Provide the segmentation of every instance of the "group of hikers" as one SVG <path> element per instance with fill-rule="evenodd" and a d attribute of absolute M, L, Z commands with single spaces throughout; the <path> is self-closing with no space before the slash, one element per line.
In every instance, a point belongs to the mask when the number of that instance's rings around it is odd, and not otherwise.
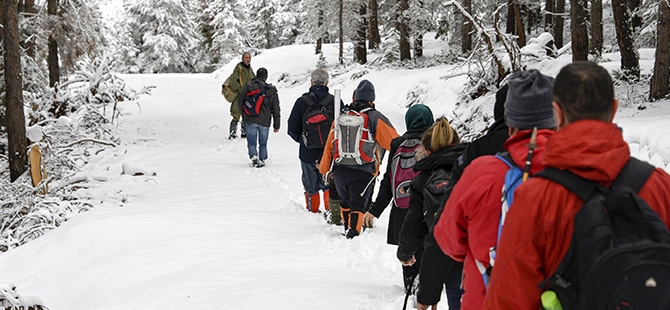
<path fill-rule="evenodd" d="M 296 100 L 288 120 L 288 134 L 299 146 L 306 210 L 324 214 L 329 223 L 343 226 L 346 239 L 357 237 L 390 207 L 387 242 L 395 246 L 403 271 L 403 281 L 407 296 L 415 294 L 417 309 L 436 309 L 444 288 L 449 309 L 670 309 L 670 295 L 670 177 L 665 171 L 633 158 L 620 130 L 613 122 L 618 106 L 611 75 L 595 62 L 581 61 L 565 65 L 554 79 L 533 69 L 510 74 L 495 95 L 494 120 L 485 135 L 465 144 L 445 116 L 436 119 L 428 106 L 414 103 L 405 113 L 406 132 L 400 136 L 387 117 L 375 108 L 375 86 L 368 80 L 360 81 L 348 105 L 338 102 L 328 89 L 329 73 L 319 68 L 311 73 L 311 89 Z M 266 141 L 271 115 L 276 133 L 279 128 L 279 109 L 275 87 L 268 86 L 258 117 L 243 113 L 251 161 L 257 168 L 267 157 Z M 262 68 L 246 83 L 239 79 L 240 93 L 231 106 L 233 116 L 248 108 L 250 93 L 264 86 L 268 71 Z M 376 198 L 373 190 L 385 152 L 389 152 L 386 168 Z M 226 81 L 253 74 L 247 57 L 237 66 L 251 74 L 236 72 Z M 229 138 L 236 138 L 237 120 L 233 119 Z"/>

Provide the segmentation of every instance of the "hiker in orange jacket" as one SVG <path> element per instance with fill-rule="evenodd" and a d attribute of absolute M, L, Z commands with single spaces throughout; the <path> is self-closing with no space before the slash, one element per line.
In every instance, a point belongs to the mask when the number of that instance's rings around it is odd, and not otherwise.
<path fill-rule="evenodd" d="M 386 116 L 374 108 L 375 92 L 373 84 L 367 80 L 361 80 L 354 94 L 354 101 L 347 108 L 367 115 L 369 134 L 374 142 L 374 148 L 371 162 L 354 165 L 347 165 L 337 162 L 338 158 L 333 158 L 338 151 L 335 145 L 335 129 L 333 128 L 329 134 L 327 141 L 320 163 L 319 169 L 324 178 L 328 180 L 328 174 L 331 172 L 340 198 L 342 219 L 345 227 L 345 235 L 349 240 L 359 235 L 362 230 L 363 216 L 369 203 L 374 186 L 374 181 L 379 173 L 379 166 L 385 151 L 390 150 L 391 141 L 399 135 Z M 334 120 L 334 126 L 338 120 Z"/>
<path fill-rule="evenodd" d="M 517 188 L 514 201 L 508 213 L 498 246 L 497 257 L 484 307 L 486 309 L 540 309 L 542 289 L 538 287 L 542 281 L 552 275 L 567 251 L 573 234 L 574 216 L 584 203 L 579 197 L 559 184 L 544 178 L 532 178 Z M 542 162 L 544 166 L 567 170 L 581 177 L 609 186 L 631 156 L 628 145 L 623 139 L 621 129 L 612 123 L 619 103 L 615 98 L 612 79 L 605 69 L 592 62 L 575 62 L 563 68 L 556 78 L 553 89 L 554 99 L 553 106 L 559 131 L 547 143 Z M 639 192 L 639 196 L 652 207 L 666 225 L 670 224 L 670 176 L 662 169 L 656 168 Z"/>
<path fill-rule="evenodd" d="M 498 226 L 501 212 L 501 201 L 506 172 L 511 168 L 504 162 L 492 154 L 477 158 L 465 168 L 462 176 L 456 184 L 434 229 L 434 236 L 441 249 L 453 259 L 464 263 L 463 272 L 463 281 L 464 291 L 460 309 L 481 309 L 486 292 L 486 288 L 482 273 L 490 266 L 489 250 L 496 244 Z M 509 129 L 510 136 L 503 145 L 518 168 L 525 169 L 533 127 L 537 128 L 536 145 L 529 170 L 531 175 L 541 170 L 540 160 L 543 156 L 545 143 L 554 132 L 555 124 L 551 103 L 553 79 L 542 74 L 536 70 L 513 73 L 508 80 L 509 87 L 505 104 L 505 119 Z"/>

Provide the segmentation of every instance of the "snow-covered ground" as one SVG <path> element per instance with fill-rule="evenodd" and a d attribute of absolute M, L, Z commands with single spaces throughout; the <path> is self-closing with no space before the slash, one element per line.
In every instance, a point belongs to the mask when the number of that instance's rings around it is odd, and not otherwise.
<path fill-rule="evenodd" d="M 308 89 L 309 73 L 318 63 L 311 44 L 268 50 L 252 58 L 252 68 L 266 67 L 269 71 L 269 81 L 278 87 L 282 109 L 282 127 L 280 133 L 270 133 L 269 158 L 266 168 L 258 169 L 249 166 L 245 140 L 226 140 L 230 107 L 220 94 L 220 85 L 236 63 L 231 63 L 213 74 L 193 75 L 125 75 L 130 86 L 156 85 L 153 95 L 142 97 L 139 102 L 124 102 L 117 132 L 122 142 L 120 146 L 95 155 L 83 173 L 107 181 L 81 192 L 97 206 L 36 240 L 0 255 L 0 284 L 14 284 L 20 294 L 38 296 L 50 310 L 108 309 L 401 309 L 404 297 L 400 264 L 395 257 L 395 247 L 385 244 L 388 211 L 377 221 L 375 227 L 352 240 L 343 239 L 341 228 L 327 225 L 321 216 L 304 211 L 297 144 L 286 135 L 286 119 L 296 98 Z M 380 70 L 353 65 L 331 77 L 331 89 L 341 89 L 346 102 L 361 77 L 373 81 L 377 92 L 376 108 L 388 116 L 400 133 L 404 132 L 404 115 L 407 93 L 418 89 L 423 102 L 432 108 L 436 117 L 451 112 L 466 80 L 462 75 L 447 79 L 441 77 L 454 75 L 451 66 L 412 70 Z M 670 170 L 670 132 L 668 101 L 656 104 L 646 104 L 646 110 L 638 111 L 632 103 L 617 119 L 635 155 Z M 562 66 L 570 61 L 568 56 L 555 61 L 546 61 L 536 65 L 547 75 L 555 75 Z M 653 63 L 653 51 L 641 51 L 643 74 L 649 74 Z M 337 60 L 336 46 L 326 47 L 327 61 L 332 64 Z M 609 70 L 618 68 L 618 56 L 607 55 L 613 62 L 604 64 Z M 492 103 L 492 93 L 480 100 Z M 426 54 L 440 52 L 438 46 Z M 438 309 L 448 309 L 443 301 Z"/>

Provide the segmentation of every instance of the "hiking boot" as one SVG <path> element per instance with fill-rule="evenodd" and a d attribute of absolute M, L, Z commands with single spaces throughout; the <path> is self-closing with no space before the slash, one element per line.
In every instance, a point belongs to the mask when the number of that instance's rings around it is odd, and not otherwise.
<path fill-rule="evenodd" d="M 357 230 L 353 228 L 349 228 L 345 233 L 346 240 L 347 239 L 352 239 L 357 236 L 361 235 L 360 234 Z"/>
<path fill-rule="evenodd" d="M 260 168 L 264 166 L 264 164 L 262 160 L 261 160 L 256 156 L 255 156 L 251 158 L 251 164 L 253 167 Z"/>
<path fill-rule="evenodd" d="M 238 122 L 234 120 L 231 120 L 229 128 L 229 135 L 228 139 L 232 139 L 237 138 L 237 133 L 236 135 L 237 130 L 237 126 Z"/>

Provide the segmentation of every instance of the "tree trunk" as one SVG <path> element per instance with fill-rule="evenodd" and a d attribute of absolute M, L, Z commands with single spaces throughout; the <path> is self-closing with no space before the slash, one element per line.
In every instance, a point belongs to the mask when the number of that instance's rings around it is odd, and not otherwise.
<path fill-rule="evenodd" d="M 2 0 L 3 6 L 4 45 L 5 53 L 4 57 L 5 67 L 5 102 L 7 117 L 8 153 L 10 180 L 13 182 L 26 171 L 27 161 L 27 144 L 22 91 L 21 59 L 20 52 L 18 20 L 18 0 Z"/>
<path fill-rule="evenodd" d="M 471 34 L 473 27 L 469 19 L 463 16 L 462 31 L 462 38 L 461 42 L 462 48 L 462 54 L 468 54 L 472 49 L 472 39 Z M 462 4 L 464 9 L 472 16 L 472 9 L 471 0 L 463 0 Z"/>
<path fill-rule="evenodd" d="M 49 36 L 48 43 L 48 55 L 47 59 L 49 74 L 49 86 L 53 87 L 59 82 L 60 76 L 60 71 L 58 51 L 58 44 L 55 38 L 53 33 Z M 48 15 L 57 15 L 58 0 L 48 0 Z"/>
<path fill-rule="evenodd" d="M 660 1 L 659 6 L 659 10 L 657 26 L 657 43 L 654 70 L 650 85 L 650 99 L 660 99 L 670 95 L 670 7 L 667 1 Z"/>
<path fill-rule="evenodd" d="M 511 34 L 516 34 L 516 29 L 514 7 L 515 0 L 507 0 L 507 18 L 506 29 L 506 33 Z"/>
<path fill-rule="evenodd" d="M 525 33 L 524 26 L 521 13 L 521 9 L 519 3 L 515 0 L 513 4 L 514 10 L 514 14 L 516 29 L 516 33 L 518 37 L 518 46 L 521 47 L 525 46 L 526 42 L 526 38 Z"/>
<path fill-rule="evenodd" d="M 366 39 L 367 35 L 367 14 L 366 5 L 361 2 L 359 10 L 360 21 L 357 30 L 357 35 L 354 53 L 354 61 L 364 65 L 367 61 Z"/>
<path fill-rule="evenodd" d="M 409 33 L 407 24 L 405 20 L 404 12 L 408 9 L 408 0 L 397 0 L 398 6 L 398 18 L 396 24 L 397 29 L 399 33 L 400 60 L 407 60 L 411 59 L 410 47 L 409 40 Z"/>
<path fill-rule="evenodd" d="M 572 43 L 573 61 L 584 61 L 588 60 L 588 35 L 586 21 L 586 0 L 570 0 L 571 12 L 571 29 Z"/>
<path fill-rule="evenodd" d="M 419 34 L 415 37 L 414 44 L 414 54 L 415 58 L 419 57 L 423 57 L 423 34 Z"/>
<path fill-rule="evenodd" d="M 598 57 L 602 56 L 603 42 L 603 7 L 602 0 L 591 0 L 591 36 L 590 53 Z"/>
<path fill-rule="evenodd" d="M 556 0 L 555 12 L 556 14 L 554 17 L 554 30 L 553 32 L 555 44 L 557 48 L 563 47 L 564 23 L 564 18 L 562 14 L 565 12 L 565 0 Z"/>
<path fill-rule="evenodd" d="M 379 22 L 378 24 L 379 19 L 378 15 L 379 7 L 377 0 L 369 0 L 369 6 L 368 4 L 369 12 L 369 22 L 368 20 L 369 28 L 369 49 L 374 49 L 378 47 L 381 42 L 381 38 L 379 30 Z"/>
<path fill-rule="evenodd" d="M 27 16 L 32 16 L 36 14 L 35 4 L 35 0 L 25 0 L 20 7 L 20 12 L 24 12 Z M 21 46 L 25 49 L 27 55 L 33 58 L 35 57 L 35 43 L 31 40 L 26 41 L 20 41 Z M 31 37 L 30 39 L 35 39 Z"/>
<path fill-rule="evenodd" d="M 344 63 L 343 56 L 343 1 L 345 0 L 340 0 L 339 3 L 339 29 L 338 33 L 339 47 L 339 63 L 342 64 Z"/>
<path fill-rule="evenodd" d="M 319 9 L 317 25 L 318 37 L 316 43 L 315 54 L 320 54 L 322 51 L 323 35 L 321 31 L 321 28 L 323 24 L 324 13 L 323 9 Z"/>
<path fill-rule="evenodd" d="M 553 31 L 553 24 L 554 16 L 551 14 L 555 12 L 555 7 L 554 0 L 546 0 L 545 3 L 545 9 L 547 13 L 544 17 L 544 31 L 547 32 L 552 33 Z"/>
<path fill-rule="evenodd" d="M 612 0 L 612 4 L 614 16 L 617 40 L 621 55 L 621 69 L 624 76 L 630 78 L 636 79 L 640 77 L 639 58 L 633 38 L 635 33 L 633 16 L 630 14 L 637 8 L 629 7 L 627 1 L 623 0 Z"/>

